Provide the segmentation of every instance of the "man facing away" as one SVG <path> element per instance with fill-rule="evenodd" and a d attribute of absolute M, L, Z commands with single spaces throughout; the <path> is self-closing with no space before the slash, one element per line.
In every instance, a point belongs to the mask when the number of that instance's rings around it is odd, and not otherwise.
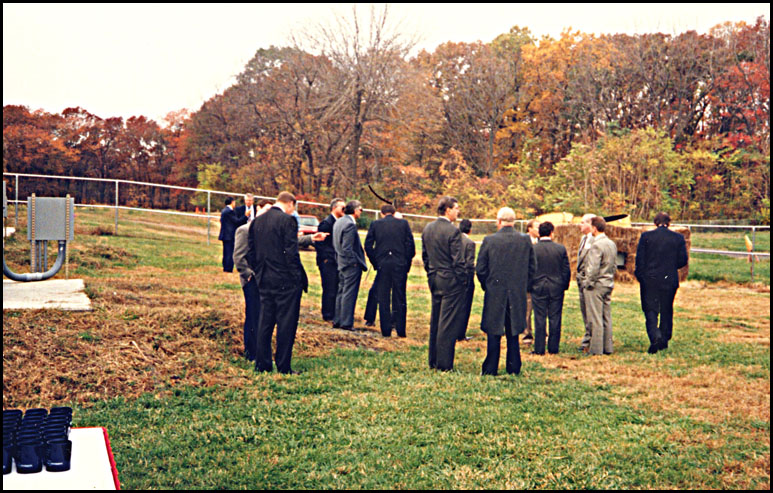
<path fill-rule="evenodd" d="M 393 324 L 398 337 L 406 337 L 406 317 L 407 313 L 406 294 L 407 277 L 415 251 L 415 245 L 409 223 L 403 219 L 398 219 L 394 217 L 396 210 L 392 204 L 386 204 L 381 207 L 382 218 L 371 223 L 365 242 L 365 251 L 371 263 L 379 274 L 377 290 L 380 324 L 382 336 L 390 337 Z"/>
<path fill-rule="evenodd" d="M 591 333 L 589 321 L 586 308 L 586 300 L 583 285 L 585 278 L 586 258 L 592 244 L 593 240 L 591 221 L 595 214 L 585 214 L 582 218 L 580 224 L 580 229 L 583 235 L 578 249 L 576 273 L 576 278 L 579 294 L 579 301 L 585 332 L 580 347 L 578 348 L 581 352 L 585 351 L 589 348 L 591 337 Z"/>
<path fill-rule="evenodd" d="M 362 272 L 367 270 L 367 265 L 358 232 L 356 222 L 362 212 L 361 202 L 353 200 L 346 204 L 344 211 L 345 215 L 336 221 L 333 228 L 333 243 L 337 257 L 337 266 L 339 274 L 339 280 L 333 324 L 333 328 L 341 328 L 345 330 L 354 330 L 354 313 Z"/>
<path fill-rule="evenodd" d="M 462 329 L 457 339 L 460 342 L 472 339 L 466 335 L 474 294 L 475 285 L 474 281 L 475 271 L 475 258 L 476 246 L 474 241 L 468 236 L 471 231 L 472 222 L 468 219 L 463 219 L 460 223 L 459 228 L 462 233 L 462 247 L 464 251 L 465 261 L 467 272 L 467 285 L 465 295 L 465 308 Z"/>
<path fill-rule="evenodd" d="M 532 301 L 532 297 L 531 293 L 527 293 L 526 322 L 522 340 L 523 344 L 532 344 L 534 340 L 532 329 L 532 312 L 533 308 Z M 536 245 L 539 239 L 539 227 L 540 223 L 535 219 L 531 219 L 526 224 L 526 231 L 533 246 Z"/>
<path fill-rule="evenodd" d="M 447 371 L 453 370 L 455 344 L 463 325 L 464 305 L 464 294 L 466 290 L 467 270 L 462 243 L 460 230 L 452 224 L 458 217 L 460 209 L 457 199 L 445 196 L 440 199 L 437 209 L 439 217 L 424 228 L 422 235 L 422 258 L 431 294 L 431 310 L 429 344 L 429 368 Z"/>
<path fill-rule="evenodd" d="M 344 200 L 340 198 L 334 198 L 330 204 L 330 214 L 318 224 L 318 232 L 324 232 L 330 235 L 323 241 L 315 244 L 317 265 L 320 271 L 322 290 L 321 312 L 324 320 L 328 322 L 332 322 L 335 315 L 335 309 L 338 286 L 338 271 L 335 248 L 334 249 L 332 234 L 335 222 L 344 215 L 343 211 L 345 204 Z"/>
<path fill-rule="evenodd" d="M 531 290 L 537 263 L 535 253 L 528 235 L 517 232 L 514 228 L 515 216 L 514 211 L 507 206 L 499 210 L 497 216 L 497 232 L 484 238 L 478 257 L 476 271 L 481 286 L 485 293 L 481 328 L 487 335 L 487 354 L 482 367 L 482 375 L 497 375 L 500 350 L 501 336 L 505 336 L 507 345 L 506 362 L 506 370 L 508 374 L 520 374 L 521 362 L 518 336 L 526 327 L 526 293 Z"/>
<path fill-rule="evenodd" d="M 260 319 L 256 336 L 256 351 L 255 370 L 261 372 L 270 372 L 272 368 L 271 342 L 274 326 L 277 328 L 275 362 L 280 373 L 295 374 L 291 367 L 292 352 L 297 328 L 302 292 L 308 290 L 308 280 L 299 256 L 297 230 L 297 222 L 291 215 L 295 208 L 296 199 L 290 192 L 282 192 L 278 195 L 276 204 L 251 222 L 249 230 L 248 260 L 258 285 L 261 307 Z"/>
<path fill-rule="evenodd" d="M 615 243 L 605 235 L 606 223 L 602 217 L 597 216 L 591 219 L 592 234 L 594 238 L 593 243 L 587 255 L 584 280 L 582 285 L 584 292 L 587 313 L 591 330 L 591 338 L 588 352 L 595 355 L 604 354 L 612 354 L 613 348 L 611 309 L 611 293 L 614 287 L 614 276 L 616 269 L 616 263 L 617 249 Z"/>
<path fill-rule="evenodd" d="M 641 235 L 637 248 L 635 275 L 640 284 L 641 305 L 646 318 L 646 328 L 650 343 L 648 353 L 653 354 L 660 350 L 668 348 L 668 343 L 672 337 L 673 323 L 673 302 L 679 286 L 678 270 L 688 264 L 688 258 L 684 236 L 669 229 L 671 218 L 667 213 L 661 212 L 656 215 L 654 221 L 656 228 Z"/>
<path fill-rule="evenodd" d="M 531 296 L 534 313 L 534 321 L 535 337 L 533 354 L 545 354 L 546 320 L 549 320 L 549 333 L 547 349 L 550 354 L 557 354 L 559 350 L 564 292 L 568 289 L 571 277 L 571 272 L 566 248 L 561 244 L 553 242 L 554 225 L 546 221 L 539 225 L 539 241 L 534 247 L 537 263 L 537 267 Z"/>
<path fill-rule="evenodd" d="M 225 207 L 222 209 L 220 219 L 220 231 L 218 239 L 223 243 L 223 249 L 222 264 L 224 272 L 233 272 L 233 254 L 236 228 L 241 225 L 240 219 L 236 214 L 234 210 L 234 199 L 228 196 L 225 200 Z"/>

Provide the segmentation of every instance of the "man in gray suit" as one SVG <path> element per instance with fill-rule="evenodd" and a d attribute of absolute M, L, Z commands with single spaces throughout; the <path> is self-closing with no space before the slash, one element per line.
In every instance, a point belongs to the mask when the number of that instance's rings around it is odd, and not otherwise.
<path fill-rule="evenodd" d="M 345 215 L 336 221 L 333 227 L 333 245 L 336 252 L 339 280 L 335 314 L 333 321 L 333 327 L 351 331 L 354 330 L 354 313 L 362 272 L 368 270 L 364 252 L 357 228 L 356 222 L 362 212 L 361 202 L 353 200 L 346 204 L 344 211 Z"/>
<path fill-rule="evenodd" d="M 520 374 L 521 362 L 518 335 L 525 330 L 526 322 L 526 294 L 532 290 L 532 285 L 536 270 L 536 256 L 528 235 L 517 232 L 513 227 L 515 220 L 514 210 L 505 206 L 497 214 L 497 233 L 485 237 L 478 255 L 476 272 L 482 288 L 485 292 L 481 328 L 487 335 L 487 355 L 482 368 L 482 375 L 497 375 L 501 338 L 504 334 L 507 343 L 506 370 L 508 374 Z"/>
<path fill-rule="evenodd" d="M 453 369 L 455 344 L 464 323 L 465 302 L 464 298 L 467 279 L 467 270 L 462 243 L 462 232 L 453 225 L 461 211 L 458 202 L 454 197 L 441 197 L 438 206 L 438 219 L 428 224 L 422 234 L 422 258 L 432 296 L 429 342 L 429 365 L 431 369 L 449 371 Z"/>
<path fill-rule="evenodd" d="M 591 224 L 594 240 L 586 259 L 585 279 L 582 284 L 584 290 L 587 315 L 591 331 L 591 339 L 588 352 L 595 355 L 602 354 L 611 354 L 613 350 L 611 310 L 611 293 L 614 287 L 614 275 L 616 271 L 616 263 L 617 249 L 615 243 L 604 234 L 606 223 L 603 218 L 596 216 L 591 220 Z"/>
<path fill-rule="evenodd" d="M 579 301 L 585 332 L 580 347 L 578 348 L 581 352 L 586 351 L 590 345 L 591 337 L 591 331 L 587 315 L 585 294 L 582 286 L 586 276 L 585 271 L 587 254 L 590 250 L 593 240 L 591 221 L 595 214 L 586 214 L 581 218 L 580 228 L 583 235 L 579 247 L 577 258 L 576 278 L 579 292 Z"/>

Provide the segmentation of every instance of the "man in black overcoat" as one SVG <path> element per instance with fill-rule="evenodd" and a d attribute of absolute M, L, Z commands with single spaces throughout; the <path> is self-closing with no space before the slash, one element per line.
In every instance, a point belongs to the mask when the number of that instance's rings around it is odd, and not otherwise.
<path fill-rule="evenodd" d="M 673 302 L 679 286 L 678 270 L 688 264 L 688 256 L 684 236 L 669 229 L 671 220 L 668 214 L 662 212 L 657 214 L 654 220 L 656 228 L 641 235 L 638 244 L 635 265 L 635 275 L 640 284 L 641 305 L 645 315 L 647 332 L 650 342 L 648 353 L 653 354 L 662 349 L 667 349 L 673 330 Z"/>
<path fill-rule="evenodd" d="M 482 368 L 482 375 L 497 375 L 501 338 L 505 336 L 507 344 L 506 371 L 510 374 L 520 374 L 521 362 L 518 336 L 524 330 L 526 323 L 526 294 L 531 291 L 537 263 L 535 254 L 528 235 L 517 232 L 513 227 L 515 220 L 514 210 L 505 206 L 497 214 L 497 232 L 484 238 L 477 260 L 476 271 L 481 286 L 485 293 L 481 328 L 487 335 L 487 355 Z"/>
<path fill-rule="evenodd" d="M 381 207 L 382 218 L 371 223 L 365 241 L 365 251 L 371 263 L 379 273 L 377 291 L 381 332 L 383 336 L 390 337 L 393 324 L 398 337 L 406 337 L 406 317 L 407 313 L 406 294 L 407 277 L 415 251 L 415 245 L 409 223 L 405 220 L 394 217 L 396 210 L 393 205 L 386 204 Z"/>
<path fill-rule="evenodd" d="M 534 315 L 534 354 L 545 354 L 546 323 L 549 319 L 549 334 L 547 347 L 549 354 L 557 354 L 559 350 L 564 292 L 568 289 L 571 277 L 570 265 L 566 249 L 562 244 L 553 242 L 554 225 L 547 220 L 539 225 L 539 242 L 533 246 L 537 262 L 537 266 L 531 296 Z"/>
<path fill-rule="evenodd" d="M 329 233 L 325 240 L 314 244 L 316 251 L 316 261 L 320 272 L 322 289 L 321 304 L 321 309 L 323 320 L 330 322 L 334 320 L 335 312 L 336 299 L 338 288 L 338 270 L 335 249 L 333 245 L 333 228 L 336 221 L 344 215 L 343 211 L 345 204 L 344 200 L 340 198 L 336 198 L 331 201 L 330 209 L 332 213 L 321 221 L 318 226 L 318 232 L 322 232 Z"/>
<path fill-rule="evenodd" d="M 256 371 L 268 372 L 272 370 L 271 340 L 275 324 L 277 329 L 275 361 L 279 372 L 294 374 L 291 365 L 292 350 L 297 329 L 302 291 L 308 291 L 308 280 L 300 259 L 297 234 L 298 228 L 295 218 L 291 215 L 295 208 L 295 198 L 290 192 L 280 192 L 275 205 L 251 222 L 249 230 L 248 262 L 254 274 L 259 290 L 261 310 L 256 338 L 256 356 L 255 365 Z"/>
<path fill-rule="evenodd" d="M 466 290 L 467 272 L 460 230 L 453 225 L 460 211 L 458 201 L 452 197 L 441 197 L 438 207 L 438 219 L 428 224 L 422 234 L 422 258 L 432 296 L 429 342 L 429 368 L 445 371 L 453 370 L 455 344 L 464 322 L 464 294 Z"/>

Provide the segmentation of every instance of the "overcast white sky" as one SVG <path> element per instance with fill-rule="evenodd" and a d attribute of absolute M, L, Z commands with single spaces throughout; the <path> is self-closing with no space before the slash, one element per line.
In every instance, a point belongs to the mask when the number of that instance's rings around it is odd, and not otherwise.
<path fill-rule="evenodd" d="M 187 108 L 194 112 L 206 100 L 230 86 L 257 49 L 288 44 L 288 34 L 323 21 L 332 21 L 338 12 L 350 16 L 353 4 L 211 4 L 133 5 L 57 4 L 53 5 L 3 4 L 3 105 L 18 104 L 57 113 L 70 106 L 80 106 L 101 117 L 144 115 L 159 120 L 170 111 Z M 594 34 L 663 32 L 674 35 L 691 29 L 702 33 L 725 21 L 754 23 L 758 16 L 771 17 L 769 4 L 485 4 L 451 4 L 390 4 L 390 18 L 401 22 L 402 30 L 422 37 L 418 47 L 430 51 L 445 41 L 489 41 L 516 25 L 527 28 L 536 36 L 548 35 L 556 37 L 566 28 Z M 371 4 L 357 4 L 359 15 L 367 15 Z"/>

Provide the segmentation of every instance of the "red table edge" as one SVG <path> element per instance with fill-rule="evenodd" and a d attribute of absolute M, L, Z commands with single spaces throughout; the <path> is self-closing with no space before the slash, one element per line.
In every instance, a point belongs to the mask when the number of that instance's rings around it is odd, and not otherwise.
<path fill-rule="evenodd" d="M 101 428 L 103 432 L 108 456 L 111 467 L 111 471 L 113 478 L 116 491 L 121 489 L 119 480 L 118 475 L 117 466 L 113 455 L 107 430 L 103 427 L 85 427 L 83 428 L 74 428 L 77 429 Z"/>

